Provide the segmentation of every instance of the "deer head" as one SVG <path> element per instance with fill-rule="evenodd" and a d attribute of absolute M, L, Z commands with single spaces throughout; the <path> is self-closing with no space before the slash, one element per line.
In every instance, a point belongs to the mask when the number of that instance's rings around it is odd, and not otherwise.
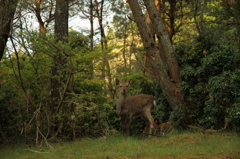
<path fill-rule="evenodd" d="M 116 85 L 118 85 L 120 90 L 120 93 L 124 95 L 126 95 L 127 91 L 128 93 L 128 88 L 129 86 L 132 82 L 131 78 L 128 82 L 120 82 L 119 79 L 116 79 Z"/>

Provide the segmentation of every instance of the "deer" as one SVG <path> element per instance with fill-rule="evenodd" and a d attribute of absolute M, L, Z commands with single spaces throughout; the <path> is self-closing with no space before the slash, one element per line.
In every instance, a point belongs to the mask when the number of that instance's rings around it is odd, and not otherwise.
<path fill-rule="evenodd" d="M 164 135 L 166 134 L 164 133 L 168 133 L 172 130 L 172 126 L 170 121 L 163 123 L 158 126 L 160 126 L 160 130 L 163 136 Z"/>
<path fill-rule="evenodd" d="M 164 133 L 169 133 L 172 129 L 171 123 L 172 122 L 168 121 L 164 123 L 161 121 L 155 120 L 153 124 L 154 135 L 156 136 L 159 135 L 159 134 L 164 136 L 166 134 Z"/>
<path fill-rule="evenodd" d="M 129 85 L 132 83 L 132 79 L 127 82 L 122 82 L 121 83 L 119 79 L 116 79 L 116 84 L 119 88 L 120 89 L 119 96 L 116 106 L 116 113 L 121 119 L 121 126 L 123 134 L 128 135 L 129 135 L 129 127 L 130 129 L 131 121 L 132 117 L 137 117 L 139 116 L 146 121 L 146 126 L 144 130 L 144 133 L 150 135 L 152 134 L 153 124 L 154 119 L 153 118 L 151 114 L 151 110 L 156 106 L 156 102 L 152 96 L 144 94 L 135 95 L 127 98 L 127 94 Z"/>

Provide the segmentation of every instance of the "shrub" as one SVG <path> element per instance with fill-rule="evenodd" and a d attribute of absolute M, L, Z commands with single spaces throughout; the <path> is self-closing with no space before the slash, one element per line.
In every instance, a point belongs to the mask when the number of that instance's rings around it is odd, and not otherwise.
<path fill-rule="evenodd" d="M 240 60 L 238 50 L 234 50 L 227 46 L 223 46 L 212 42 L 211 38 L 207 37 L 199 37 L 196 42 L 196 45 L 193 49 L 190 47 L 182 45 L 178 47 L 177 51 L 179 56 L 179 61 L 181 68 L 182 66 L 181 73 L 183 80 L 181 88 L 184 93 L 184 98 L 189 104 L 187 108 L 187 112 L 192 121 L 192 123 L 201 125 L 205 128 L 213 128 L 218 129 L 223 128 L 226 122 L 231 123 L 229 128 L 236 130 L 236 124 L 240 122 L 239 120 L 238 111 L 239 110 L 238 105 L 240 97 L 240 90 L 236 88 L 240 88 L 240 82 L 239 75 L 240 77 L 239 64 Z M 175 118 L 182 115 L 174 113 Z"/>

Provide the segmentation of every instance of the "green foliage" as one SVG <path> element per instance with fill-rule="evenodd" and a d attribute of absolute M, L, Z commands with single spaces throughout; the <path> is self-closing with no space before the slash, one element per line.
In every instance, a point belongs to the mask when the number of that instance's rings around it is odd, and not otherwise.
<path fill-rule="evenodd" d="M 108 98 L 104 97 L 104 92 L 102 91 L 103 85 L 104 84 L 99 81 L 94 79 L 90 80 L 85 80 L 78 84 L 76 89 L 79 93 L 74 95 L 76 96 L 71 99 L 71 100 L 77 103 L 74 113 L 75 123 L 79 128 L 78 133 L 88 135 L 93 135 L 97 133 L 101 133 L 102 134 L 109 126 L 107 123 L 109 115 L 113 112 L 113 107 L 109 104 L 106 103 L 107 99 Z"/>
<path fill-rule="evenodd" d="M 213 42 L 210 37 L 199 37 L 196 42 L 196 46 L 194 46 L 194 49 L 186 46 L 179 46 L 177 50 L 179 53 L 179 58 L 180 64 L 182 68 L 181 73 L 183 80 L 181 88 L 184 92 L 184 98 L 188 101 L 189 105 L 187 109 L 188 117 L 189 115 L 194 123 L 199 124 L 205 128 L 209 128 L 213 127 L 219 129 L 224 127 L 225 122 L 229 122 L 231 126 L 231 129 L 237 129 L 235 125 L 240 123 L 239 117 L 233 116 L 230 115 L 229 110 L 233 110 L 236 115 L 237 111 L 235 108 L 240 98 L 240 90 L 236 88 L 240 88 L 239 71 L 239 64 L 240 60 L 238 50 L 234 50 L 227 46 L 222 46 Z M 178 113 L 173 116 L 177 117 Z"/>
<path fill-rule="evenodd" d="M 107 103 L 107 98 L 103 89 L 103 82 L 93 78 L 93 73 L 92 60 L 98 60 L 99 55 L 98 51 L 89 50 L 87 38 L 75 32 L 70 33 L 68 43 L 56 42 L 54 35 L 48 34 L 41 36 L 34 32 L 30 33 L 25 33 L 27 36 L 24 45 L 25 50 L 16 54 L 12 54 L 0 63 L 1 70 L 0 75 L 1 79 L 0 92 L 1 125 L 0 129 L 2 134 L 0 142 L 3 142 L 9 138 L 23 136 L 26 141 L 30 139 L 31 143 L 36 136 L 36 142 L 40 142 L 41 139 L 46 138 L 56 137 L 69 140 L 74 138 L 97 133 L 104 134 L 107 129 L 109 129 L 108 122 L 108 116 L 112 113 L 113 109 L 112 104 Z M 59 81 L 59 90 L 60 98 L 56 99 L 52 97 L 52 87 L 53 81 Z M 57 68 L 56 75 L 52 75 L 53 68 Z M 55 102 L 58 104 L 53 104 Z"/>
<path fill-rule="evenodd" d="M 143 91 L 146 89 L 145 88 L 149 86 L 149 84 L 151 81 L 149 80 L 144 76 L 140 73 L 135 73 L 131 75 L 124 78 L 123 80 L 127 81 L 131 79 L 132 81 L 131 86 L 129 88 L 128 96 L 131 96 L 143 93 L 147 93 Z"/>
<path fill-rule="evenodd" d="M 227 121 L 228 122 L 232 124 L 233 130 L 239 132 L 240 130 L 239 126 L 240 122 L 240 103 L 238 102 L 236 103 L 235 103 L 229 108 L 227 108 L 228 118 L 226 119 Z"/>
<path fill-rule="evenodd" d="M 152 114 L 153 114 L 154 119 L 158 120 L 159 121 L 165 122 L 169 121 L 169 117 L 172 110 L 163 94 L 159 84 L 156 80 L 153 84 L 154 84 L 154 88 L 151 90 L 154 90 L 155 96 L 155 98 L 157 105 L 154 109 Z"/>
<path fill-rule="evenodd" d="M 186 116 L 187 113 L 188 115 L 189 111 L 192 115 L 194 113 L 190 111 L 192 110 L 190 109 L 186 109 L 186 107 L 182 105 L 179 105 L 179 106 L 174 109 L 176 110 L 171 111 L 169 118 L 170 122 L 171 120 L 171 125 L 176 128 L 179 129 L 181 129 L 183 123 L 187 123 L 188 122 Z"/>
<path fill-rule="evenodd" d="M 111 0 L 112 5 L 111 10 L 115 13 L 113 17 L 113 22 L 115 30 L 118 30 L 114 32 L 115 36 L 116 37 L 121 38 L 125 38 L 129 35 L 125 33 L 130 30 L 131 30 L 132 21 L 130 20 L 129 19 L 126 15 L 130 14 L 130 9 L 126 4 L 121 1 L 117 0 Z"/>

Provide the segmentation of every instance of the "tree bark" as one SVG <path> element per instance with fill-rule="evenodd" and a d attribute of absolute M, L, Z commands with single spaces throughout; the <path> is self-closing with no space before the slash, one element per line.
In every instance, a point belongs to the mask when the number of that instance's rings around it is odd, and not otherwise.
<path fill-rule="evenodd" d="M 161 44 L 161 48 L 158 47 L 158 46 L 154 40 L 150 30 L 146 22 L 145 23 L 145 18 L 143 13 L 139 4 L 136 0 L 128 0 L 131 9 L 136 23 L 138 27 L 144 46 L 144 48 L 149 59 L 156 72 L 157 76 L 157 80 L 159 81 L 161 88 L 168 102 L 173 110 L 184 102 L 181 100 L 182 94 L 180 90 L 179 85 L 182 81 L 180 74 L 180 71 L 176 56 L 170 40 L 169 33 L 164 25 L 163 20 L 160 16 L 155 6 L 154 1 L 150 0 L 143 0 L 146 7 L 153 26 L 155 34 L 156 32 L 157 37 Z M 161 49 L 161 53 L 165 56 L 160 56 L 160 49 Z"/>
<path fill-rule="evenodd" d="M 19 0 L 0 0 L 0 62 L 2 58 L 4 53 L 5 46 L 6 46 L 9 35 L 11 28 L 12 23 L 16 9 L 18 1 Z"/>
<path fill-rule="evenodd" d="M 58 114 L 60 108 L 62 104 L 62 102 L 58 99 L 62 99 L 64 95 L 64 94 L 59 93 L 63 90 L 63 85 L 62 87 L 61 82 L 66 82 L 65 76 L 66 72 L 65 71 L 65 66 L 67 61 L 66 57 L 68 56 L 63 53 L 56 50 L 56 52 L 54 52 L 51 73 L 52 76 L 51 81 L 51 87 L 52 107 L 52 111 L 53 113 Z M 56 36 L 56 42 L 61 41 L 64 43 L 68 42 L 67 41 L 66 37 L 68 36 L 68 7 L 69 1 L 67 0 L 56 0 L 55 18 L 55 22 L 54 29 Z"/>
<path fill-rule="evenodd" d="M 93 26 L 94 22 L 94 17 L 93 19 L 94 15 L 94 9 L 93 0 L 90 0 L 90 18 L 89 16 L 90 24 L 90 48 L 93 49 L 94 44 L 93 46 L 94 42 L 93 40 L 94 32 L 94 24 Z"/>
<path fill-rule="evenodd" d="M 67 40 L 63 38 L 69 37 L 68 36 L 68 17 L 69 15 L 68 10 L 69 4 L 69 0 L 56 0 L 56 4 L 55 17 L 55 23 L 54 27 L 55 33 L 57 37 L 57 40 L 65 41 Z"/>

